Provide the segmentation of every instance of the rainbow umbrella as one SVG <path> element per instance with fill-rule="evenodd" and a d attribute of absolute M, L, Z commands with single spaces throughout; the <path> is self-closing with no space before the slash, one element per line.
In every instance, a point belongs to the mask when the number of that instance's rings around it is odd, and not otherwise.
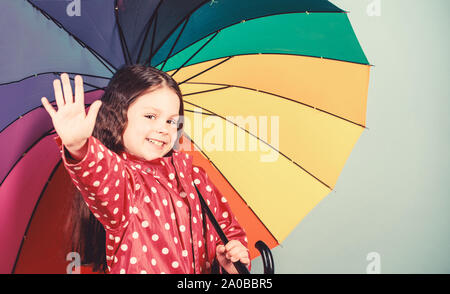
<path fill-rule="evenodd" d="M 63 226 L 73 190 L 61 164 L 59 151 L 54 143 L 51 121 L 40 104 L 41 96 L 52 97 L 51 81 L 63 72 L 82 75 L 85 85 L 87 106 L 100 97 L 111 76 L 123 64 L 139 63 L 154 66 L 171 74 L 179 82 L 185 98 L 186 126 L 181 149 L 194 155 L 195 163 L 204 167 L 218 188 L 229 202 L 239 221 L 246 228 L 253 258 L 257 253 L 252 244 L 261 239 L 272 248 L 281 243 L 310 210 L 332 190 L 352 149 L 365 127 L 365 115 L 370 66 L 358 42 L 345 11 L 324 0 L 253 1 L 249 0 L 190 1 L 178 0 L 146 1 L 142 0 L 96 1 L 64 1 L 24 0 L 0 2 L 0 25 L 11 29 L 2 31 L 0 85 L 2 101 L 0 121 L 2 157 L 0 165 L 0 272 L 64 272 L 69 261 L 66 257 L 69 251 Z"/>

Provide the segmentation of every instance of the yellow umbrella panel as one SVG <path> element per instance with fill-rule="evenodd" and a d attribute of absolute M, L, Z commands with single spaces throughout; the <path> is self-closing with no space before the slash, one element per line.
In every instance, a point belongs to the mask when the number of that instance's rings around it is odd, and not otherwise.
<path fill-rule="evenodd" d="M 174 76 L 180 83 L 184 96 L 186 112 L 185 134 L 216 168 L 278 242 L 282 242 L 292 230 L 333 188 L 354 145 L 364 129 L 367 88 L 369 76 L 369 66 L 365 65 L 318 58 L 276 54 L 260 54 L 256 55 L 244 55 L 210 61 L 182 68 Z"/>

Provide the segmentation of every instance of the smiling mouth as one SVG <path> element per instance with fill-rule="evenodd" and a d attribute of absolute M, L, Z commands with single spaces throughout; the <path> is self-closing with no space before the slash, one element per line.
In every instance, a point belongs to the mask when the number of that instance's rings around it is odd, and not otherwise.
<path fill-rule="evenodd" d="M 166 143 L 164 142 L 152 139 L 148 139 L 148 137 L 146 140 L 151 143 L 157 146 L 161 147 L 165 145 Z"/>

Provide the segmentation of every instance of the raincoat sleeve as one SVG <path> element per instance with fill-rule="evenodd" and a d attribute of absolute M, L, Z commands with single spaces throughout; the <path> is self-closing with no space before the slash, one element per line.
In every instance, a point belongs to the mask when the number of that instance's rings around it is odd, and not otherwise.
<path fill-rule="evenodd" d="M 195 167 L 194 173 L 197 169 L 201 179 L 199 184 L 197 185 L 214 215 L 229 241 L 234 240 L 238 240 L 248 249 L 248 242 L 245 230 L 241 227 L 233 213 L 226 199 L 215 186 L 211 181 L 202 167 Z M 223 244 L 219 238 L 215 246 Z"/>
<path fill-rule="evenodd" d="M 132 179 L 126 167 L 124 162 L 117 154 L 112 152 L 97 139 L 91 135 L 88 140 L 88 150 L 84 158 L 79 161 L 72 159 L 69 152 L 65 149 L 59 136 L 54 138 L 61 151 L 64 164 L 75 186 L 80 192 L 93 215 L 101 222 L 105 229 L 112 230 L 119 228 L 124 223 L 126 224 L 130 214 L 128 209 L 130 200 L 129 196 L 131 188 L 129 179 Z"/>

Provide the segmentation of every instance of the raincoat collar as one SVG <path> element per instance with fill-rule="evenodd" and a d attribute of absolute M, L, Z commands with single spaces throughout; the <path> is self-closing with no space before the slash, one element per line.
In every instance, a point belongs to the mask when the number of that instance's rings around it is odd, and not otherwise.
<path fill-rule="evenodd" d="M 142 167 L 160 168 L 169 166 L 173 166 L 175 162 L 180 163 L 187 167 L 192 165 L 192 157 L 183 152 L 177 151 L 172 149 L 172 150 L 162 157 L 157 158 L 149 161 L 136 156 L 131 154 L 127 152 L 120 152 L 120 156 L 125 160 L 136 165 L 136 164 Z"/>

